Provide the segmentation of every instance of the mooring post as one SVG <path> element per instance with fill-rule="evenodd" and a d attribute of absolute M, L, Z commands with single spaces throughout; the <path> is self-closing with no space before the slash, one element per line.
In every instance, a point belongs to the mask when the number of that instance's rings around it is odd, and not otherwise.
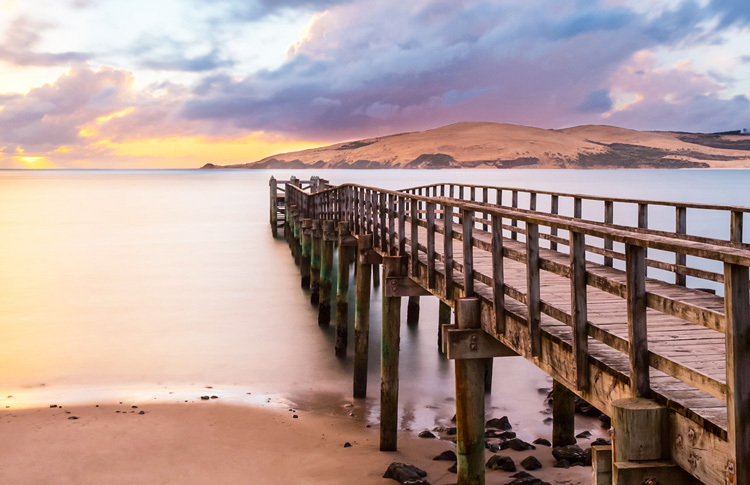
<path fill-rule="evenodd" d="M 439 302 L 438 321 L 438 349 L 442 351 L 443 345 L 442 338 L 443 330 L 443 326 L 446 325 L 451 324 L 451 318 L 452 310 L 451 306 L 441 301 Z"/>
<path fill-rule="evenodd" d="M 330 323 L 331 310 L 332 278 L 334 242 L 336 238 L 335 227 L 335 221 L 326 219 L 323 223 L 323 246 L 321 259 L 320 280 L 320 294 L 318 320 L 318 324 L 326 326 Z"/>
<path fill-rule="evenodd" d="M 277 205 L 278 201 L 277 190 L 277 181 L 272 175 L 269 181 L 270 193 L 270 222 L 272 230 L 272 234 L 274 238 L 278 236 L 278 224 Z"/>
<path fill-rule="evenodd" d="M 310 287 L 310 273 L 312 244 L 312 219 L 303 219 L 301 227 L 302 231 L 302 246 L 300 267 L 301 275 L 301 287 L 306 289 Z"/>
<path fill-rule="evenodd" d="M 349 223 L 345 222 L 339 222 L 338 270 L 336 302 L 336 323 L 335 354 L 338 356 L 345 356 L 348 342 L 348 306 L 349 284 L 349 259 L 350 247 L 344 246 L 344 239 L 350 237 Z"/>
<path fill-rule="evenodd" d="M 485 363 L 483 359 L 455 359 L 457 450 L 457 476 L 459 484 L 485 484 L 484 462 L 485 448 L 485 437 L 484 418 L 485 414 L 484 381 Z M 472 329 L 481 328 L 480 304 L 478 298 L 473 297 L 456 300 L 456 320 L 458 329 Z"/>
<path fill-rule="evenodd" d="M 373 247 L 373 238 L 372 234 L 358 236 L 358 245 L 356 287 L 355 316 L 354 367 L 353 394 L 355 398 L 366 398 L 369 336 L 369 324 L 371 281 L 371 265 L 362 262 L 362 256 Z"/>
<path fill-rule="evenodd" d="M 320 295 L 320 270 L 321 266 L 322 238 L 323 234 L 322 232 L 321 221 L 318 219 L 312 219 L 312 250 L 310 272 L 311 295 L 310 300 L 311 304 L 316 305 L 319 303 Z"/>
<path fill-rule="evenodd" d="M 553 447 L 571 445 L 576 443 L 575 434 L 575 394 L 564 385 L 557 380 L 553 380 L 552 407 L 553 428 L 552 441 Z"/>
<path fill-rule="evenodd" d="M 412 325 L 417 324 L 419 320 L 420 306 L 420 296 L 411 296 L 408 298 L 407 311 L 407 316 L 406 320 L 407 324 Z"/>
<path fill-rule="evenodd" d="M 380 451 L 397 451 L 399 374 L 398 370 L 399 362 L 401 297 L 386 296 L 386 289 L 387 285 L 383 285 L 382 308 L 381 366 L 380 433 Z M 407 261 L 405 257 L 397 256 L 383 256 L 384 279 L 407 275 L 406 268 Z"/>

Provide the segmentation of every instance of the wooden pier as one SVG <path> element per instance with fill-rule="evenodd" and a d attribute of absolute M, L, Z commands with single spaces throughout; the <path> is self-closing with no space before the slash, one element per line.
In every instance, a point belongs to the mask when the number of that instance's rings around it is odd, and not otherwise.
<path fill-rule="evenodd" d="M 593 447 L 594 483 L 662 483 L 750 484 L 750 245 L 742 242 L 743 218 L 750 208 L 741 207 L 611 198 L 488 186 L 438 184 L 395 191 L 350 184 L 331 186 L 321 179 L 303 182 L 271 180 L 271 223 L 274 236 L 280 227 L 301 270 L 302 287 L 316 280 L 320 289 L 320 324 L 328 325 L 332 298 L 336 303 L 336 355 L 346 354 L 348 283 L 348 261 L 357 262 L 353 396 L 365 397 L 372 265 L 383 265 L 380 450 L 396 450 L 400 300 L 410 296 L 410 314 L 420 297 L 433 296 L 440 300 L 439 342 L 456 365 L 458 483 L 484 483 L 484 394 L 492 358 L 521 355 L 554 378 L 553 445 L 565 445 L 573 441 L 572 397 L 575 393 L 613 418 L 613 447 Z M 702 211 L 729 224 L 727 240 L 689 234 L 688 213 Z M 649 229 L 648 208 L 660 206 L 674 212 L 674 231 Z M 338 243 L 339 279 L 335 296 L 330 285 L 333 242 Z M 632 225 L 614 224 L 614 212 L 632 211 Z M 323 247 L 323 266 L 310 264 L 314 247 Z M 453 308 L 456 323 L 449 323 Z"/>

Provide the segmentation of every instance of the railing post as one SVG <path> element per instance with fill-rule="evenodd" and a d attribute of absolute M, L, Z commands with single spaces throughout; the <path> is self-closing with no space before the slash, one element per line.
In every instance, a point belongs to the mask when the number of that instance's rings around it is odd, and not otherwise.
<path fill-rule="evenodd" d="M 512 194 L 512 198 L 511 202 L 514 209 L 518 207 L 518 191 L 513 189 Z M 518 225 L 517 219 L 513 218 L 511 221 L 511 226 L 515 229 Z M 517 231 L 513 230 L 511 232 L 511 240 L 517 240 Z"/>
<path fill-rule="evenodd" d="M 464 297 L 473 297 L 474 293 L 473 242 L 474 212 L 470 210 L 462 210 L 463 234 L 463 262 L 464 284 Z"/>
<path fill-rule="evenodd" d="M 579 197 L 574 197 L 574 213 L 573 217 L 577 219 L 581 219 L 582 217 L 582 199 Z"/>
<path fill-rule="evenodd" d="M 550 202 L 550 213 L 553 215 L 558 215 L 559 211 L 559 197 L 556 195 L 552 195 Z M 558 233 L 557 227 L 550 227 L 550 234 L 552 237 L 556 237 Z M 557 249 L 557 242 L 550 240 L 550 249 L 556 251 Z"/>
<path fill-rule="evenodd" d="M 537 357 L 541 355 L 541 330 L 540 326 L 541 316 L 540 273 L 539 246 L 538 225 L 533 223 L 527 224 L 526 244 L 527 284 L 527 293 L 528 323 L 530 336 L 531 350 L 531 355 Z"/>
<path fill-rule="evenodd" d="M 346 355 L 348 340 L 348 306 L 349 284 L 349 258 L 350 248 L 343 244 L 344 240 L 350 236 L 349 226 L 349 222 L 339 222 L 338 268 L 336 302 L 336 326 L 335 353 L 338 357 Z"/>
<path fill-rule="evenodd" d="M 614 216 L 614 205 L 613 201 L 604 201 L 604 222 L 607 224 L 613 224 Z M 604 249 L 609 251 L 613 250 L 613 241 L 604 238 Z M 604 265 L 609 267 L 613 267 L 613 257 L 604 256 Z"/>
<path fill-rule="evenodd" d="M 434 289 L 436 282 L 435 259 L 435 203 L 429 201 L 426 206 L 427 239 L 426 245 L 427 249 L 428 285 L 429 289 Z"/>
<path fill-rule="evenodd" d="M 724 268 L 726 335 L 726 373 L 727 395 L 727 428 L 730 453 L 735 462 L 726 464 L 728 471 L 734 470 L 734 479 L 726 483 L 745 484 L 750 483 L 750 301 L 749 274 L 748 267 L 725 263 Z"/>
<path fill-rule="evenodd" d="M 379 192 L 378 203 L 378 207 L 380 219 L 379 227 L 381 236 L 380 241 L 380 248 L 383 254 L 389 254 L 388 249 L 388 232 L 387 234 L 388 227 L 386 223 L 387 207 L 387 198 L 385 193 Z"/>
<path fill-rule="evenodd" d="M 396 221 L 394 216 L 395 214 L 395 198 L 393 194 L 388 194 L 388 226 L 389 230 L 388 239 L 388 247 L 389 245 L 388 254 L 393 256 L 397 254 L 395 223 Z"/>
<path fill-rule="evenodd" d="M 410 223 L 411 241 L 410 249 L 411 255 L 411 275 L 415 277 L 419 275 L 419 259 L 418 236 L 418 204 L 416 200 L 412 198 L 410 201 L 410 215 L 411 219 Z"/>
<path fill-rule="evenodd" d="M 645 248 L 626 243 L 625 253 L 626 259 L 626 294 L 629 346 L 630 372 L 631 391 L 634 397 L 649 397 L 650 391 L 650 384 L 647 333 L 645 276 L 646 278 Z"/>
<path fill-rule="evenodd" d="M 488 202 L 488 189 L 487 187 L 483 187 L 482 192 L 482 200 L 483 204 Z M 488 228 L 488 227 L 486 223 L 482 223 L 482 230 L 487 232 Z M 482 213 L 482 218 L 486 220 L 488 218 L 488 214 L 486 212 Z"/>
<path fill-rule="evenodd" d="M 495 320 L 495 329 L 498 335 L 503 335 L 505 332 L 505 315 L 504 296 L 505 292 L 503 258 L 504 258 L 502 224 L 502 216 L 492 215 L 492 259 L 493 291 L 493 300 Z"/>
<path fill-rule="evenodd" d="M 406 250 L 405 220 L 406 208 L 405 209 L 406 202 L 406 198 L 403 196 L 399 196 L 398 201 L 398 254 L 402 256 L 406 255 L 405 248 Z"/>
<path fill-rule="evenodd" d="M 676 207 L 676 234 L 686 234 L 687 230 L 687 209 L 684 207 Z M 675 264 L 679 266 L 686 266 L 686 254 L 675 253 Z M 686 275 L 676 272 L 675 273 L 675 284 L 681 286 L 686 286 Z"/>
<path fill-rule="evenodd" d="M 387 278 L 405 275 L 404 260 L 401 256 L 383 256 L 383 269 L 382 324 L 381 357 L 381 388 L 380 411 L 380 451 L 397 451 L 399 375 L 400 318 L 401 298 L 386 296 Z"/>
<path fill-rule="evenodd" d="M 369 341 L 369 325 L 371 282 L 371 265 L 362 262 L 362 256 L 373 247 L 373 238 L 372 234 L 358 236 L 357 268 L 356 283 L 354 365 L 353 394 L 355 398 L 366 398 L 367 385 L 368 351 Z"/>
<path fill-rule="evenodd" d="M 453 300 L 453 239 L 452 235 L 453 231 L 453 207 L 443 204 L 445 217 L 444 222 L 444 256 L 445 278 L 445 300 Z"/>
<path fill-rule="evenodd" d="M 575 384 L 577 390 L 583 391 L 588 389 L 589 376 L 588 353 L 587 295 L 585 234 L 570 232 L 570 276 L 572 333 L 573 331 L 572 348 L 575 365 Z"/>
<path fill-rule="evenodd" d="M 743 238 L 743 217 L 744 213 L 740 211 L 732 211 L 731 214 L 730 241 L 742 242 Z"/>
<path fill-rule="evenodd" d="M 484 401 L 484 369 L 485 363 L 483 359 L 455 359 L 455 366 L 457 444 L 457 480 L 459 484 L 485 484 L 485 467 L 484 458 L 485 454 Z M 457 329 L 481 328 L 480 306 L 478 298 L 464 298 L 457 300 L 456 315 Z"/>

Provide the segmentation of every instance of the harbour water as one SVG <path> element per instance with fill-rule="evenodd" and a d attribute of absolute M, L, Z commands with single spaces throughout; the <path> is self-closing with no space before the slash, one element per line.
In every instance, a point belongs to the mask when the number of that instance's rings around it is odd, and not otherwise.
<path fill-rule="evenodd" d="M 308 294 L 299 289 L 299 273 L 283 239 L 272 239 L 268 223 L 268 179 L 272 175 L 284 180 L 292 171 L 185 171 L 0 171 L 0 378 L 3 407 L 37 407 L 56 401 L 121 400 L 122 396 L 153 396 L 157 399 L 193 399 L 210 386 L 211 393 L 235 402 L 271 402 L 348 415 L 351 398 L 352 346 L 343 360 L 333 354 L 333 327 L 320 328 Z M 612 196 L 750 206 L 750 170 L 661 170 L 563 171 L 540 170 L 478 171 L 350 171 L 293 172 L 303 180 L 316 173 L 335 184 L 349 182 L 394 189 L 447 181 Z M 417 326 L 401 325 L 401 428 L 419 429 L 445 423 L 454 411 L 453 364 L 437 351 L 437 301 L 422 297 L 421 320 Z M 495 359 L 494 386 L 487 405 L 492 415 L 509 415 L 520 437 L 529 439 L 549 434 L 543 401 L 552 379 L 521 358 Z M 380 291 L 373 293 L 368 401 L 354 405 L 358 419 L 377 420 Z M 705 210 L 689 212 L 689 233 L 727 238 L 729 223 Z M 674 214 L 656 207 L 650 215 L 650 227 L 673 229 Z M 636 215 L 616 213 L 616 222 L 627 222 Z"/>

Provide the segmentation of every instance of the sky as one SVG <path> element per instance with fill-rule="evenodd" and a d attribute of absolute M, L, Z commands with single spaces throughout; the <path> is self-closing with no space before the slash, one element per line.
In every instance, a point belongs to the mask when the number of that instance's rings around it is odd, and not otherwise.
<path fill-rule="evenodd" d="M 585 124 L 604 124 L 642 130 L 712 132 L 750 128 L 750 3 L 746 0 L 432 0 L 0 0 L 0 168 L 195 168 L 207 163 L 228 164 L 254 161 L 270 155 L 343 141 L 433 128 L 460 121 L 493 121 L 556 129 Z"/>

